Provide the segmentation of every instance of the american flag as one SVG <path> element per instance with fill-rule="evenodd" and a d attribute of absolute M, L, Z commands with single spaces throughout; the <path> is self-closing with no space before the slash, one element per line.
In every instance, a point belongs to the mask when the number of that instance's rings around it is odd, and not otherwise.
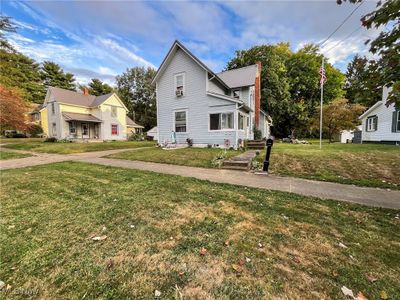
<path fill-rule="evenodd" d="M 322 63 L 319 73 L 321 77 L 320 82 L 321 85 L 323 85 L 327 78 L 326 78 L 324 66 Z"/>

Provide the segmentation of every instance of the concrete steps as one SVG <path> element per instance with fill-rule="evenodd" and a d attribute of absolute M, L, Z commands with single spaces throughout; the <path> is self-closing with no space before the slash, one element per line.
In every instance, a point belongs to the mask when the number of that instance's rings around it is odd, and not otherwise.
<path fill-rule="evenodd" d="M 227 160 L 223 162 L 222 167 L 222 168 L 227 169 L 240 170 L 244 171 L 248 171 L 250 168 L 250 161 L 231 160 Z"/>
<path fill-rule="evenodd" d="M 246 147 L 247 145 L 247 149 L 252 150 L 264 150 L 266 146 L 266 142 L 264 141 L 248 141 Z"/>

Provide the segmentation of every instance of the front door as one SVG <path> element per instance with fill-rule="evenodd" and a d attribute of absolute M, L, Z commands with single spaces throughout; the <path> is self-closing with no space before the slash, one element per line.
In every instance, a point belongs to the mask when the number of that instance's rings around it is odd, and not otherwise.
<path fill-rule="evenodd" d="M 82 134 L 82 138 L 89 138 L 89 127 L 87 123 L 83 123 L 81 124 Z"/>

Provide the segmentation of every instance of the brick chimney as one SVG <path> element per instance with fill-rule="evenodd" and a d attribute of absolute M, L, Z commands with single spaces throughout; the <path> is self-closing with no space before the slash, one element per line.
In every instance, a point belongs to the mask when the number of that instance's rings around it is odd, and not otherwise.
<path fill-rule="evenodd" d="M 89 96 L 90 95 L 89 92 L 88 88 L 85 87 L 83 91 L 83 93 L 85 96 Z"/>
<path fill-rule="evenodd" d="M 258 130 L 259 128 L 260 116 L 261 96 L 261 62 L 259 61 L 256 62 L 257 66 L 257 72 L 255 82 L 255 125 Z"/>

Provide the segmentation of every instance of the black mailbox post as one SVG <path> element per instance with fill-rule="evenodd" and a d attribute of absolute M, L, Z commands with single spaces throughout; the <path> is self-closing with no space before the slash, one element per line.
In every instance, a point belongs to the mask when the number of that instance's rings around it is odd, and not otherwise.
<path fill-rule="evenodd" d="M 265 160 L 263 164 L 263 170 L 264 172 L 268 172 L 270 156 L 271 152 L 271 149 L 273 145 L 273 140 L 269 138 L 266 142 L 267 150 Z"/>

